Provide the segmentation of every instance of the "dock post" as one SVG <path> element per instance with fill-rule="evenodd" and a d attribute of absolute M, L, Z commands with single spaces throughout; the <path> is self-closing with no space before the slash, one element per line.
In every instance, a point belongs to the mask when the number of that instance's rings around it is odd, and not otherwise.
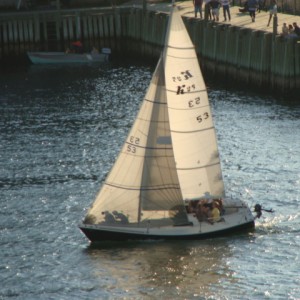
<path fill-rule="evenodd" d="M 277 29 L 278 25 L 278 18 L 275 14 L 274 16 L 273 21 L 273 33 L 274 37 L 277 35 L 278 31 Z"/>
<path fill-rule="evenodd" d="M 208 21 L 209 17 L 209 15 L 211 15 L 209 3 L 208 4 L 204 4 L 204 20 L 207 21 Z"/>
<path fill-rule="evenodd" d="M 147 1 L 145 0 L 143 0 L 143 12 L 145 13 L 147 9 Z"/>
<path fill-rule="evenodd" d="M 77 40 L 81 40 L 81 28 L 80 13 L 78 12 L 76 12 L 75 20 L 76 26 L 76 38 Z"/>

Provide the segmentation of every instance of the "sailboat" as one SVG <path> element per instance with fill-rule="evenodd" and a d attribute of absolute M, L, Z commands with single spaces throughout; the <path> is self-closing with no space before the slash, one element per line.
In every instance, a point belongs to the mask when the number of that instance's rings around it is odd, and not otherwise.
<path fill-rule="evenodd" d="M 249 207 L 243 201 L 225 197 L 225 193 L 215 129 L 207 93 L 195 49 L 177 7 L 173 4 L 169 18 L 165 41 L 165 45 L 134 123 L 113 166 L 96 198 L 79 227 L 90 241 L 95 242 L 110 240 L 134 240 L 155 239 L 174 240 L 210 238 L 235 232 L 252 230 L 254 226 L 254 218 Z"/>

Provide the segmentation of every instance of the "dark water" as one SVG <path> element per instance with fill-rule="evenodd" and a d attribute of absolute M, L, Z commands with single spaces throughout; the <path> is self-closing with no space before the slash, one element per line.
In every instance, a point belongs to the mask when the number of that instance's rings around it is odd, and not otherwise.
<path fill-rule="evenodd" d="M 241 195 L 252 208 L 257 202 L 275 210 L 275 214 L 266 214 L 258 221 L 255 233 L 211 240 L 183 242 L 145 242 L 107 243 L 93 247 L 76 227 L 93 200 L 125 137 L 149 82 L 153 68 L 145 65 L 109 66 L 103 67 L 33 67 L 17 70 L 7 70 L 0 75 L 0 293 L 0 299 L 300 299 L 300 132 L 300 98 L 276 97 L 237 89 L 208 80 L 209 90 L 218 136 L 226 187 L 229 195 Z"/>

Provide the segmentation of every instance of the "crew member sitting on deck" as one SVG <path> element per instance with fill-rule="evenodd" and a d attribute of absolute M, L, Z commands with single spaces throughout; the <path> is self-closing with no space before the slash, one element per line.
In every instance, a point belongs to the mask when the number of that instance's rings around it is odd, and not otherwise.
<path fill-rule="evenodd" d="M 199 200 L 190 200 L 189 202 L 188 209 L 188 213 L 191 213 L 195 214 L 194 213 L 196 214 L 198 209 L 198 204 Z"/>
<path fill-rule="evenodd" d="M 210 223 L 212 223 L 212 224 L 216 222 L 220 221 L 220 212 L 218 208 L 218 206 L 215 200 L 214 202 L 213 200 L 211 214 L 211 218 L 209 218 Z"/>
<path fill-rule="evenodd" d="M 224 215 L 225 214 L 225 210 L 223 205 L 223 201 L 220 197 L 219 199 L 215 199 L 214 202 L 216 203 L 217 207 L 218 208 L 220 212 L 220 216 Z"/>
<path fill-rule="evenodd" d="M 207 200 L 206 200 L 202 199 L 204 200 L 199 201 L 196 214 L 197 218 L 200 221 L 198 222 L 205 221 L 206 221 L 210 219 L 211 217 L 211 203 L 207 203 Z"/>
<path fill-rule="evenodd" d="M 107 211 L 105 211 L 101 213 L 105 216 L 104 217 L 105 223 L 111 223 L 109 224 L 114 223 L 116 222 L 116 221 L 113 215 Z"/>
<path fill-rule="evenodd" d="M 127 215 L 126 217 L 123 213 L 116 212 L 118 211 L 113 211 L 112 213 L 115 217 L 116 221 L 121 223 L 122 224 L 127 224 L 129 223 L 128 219 Z"/>

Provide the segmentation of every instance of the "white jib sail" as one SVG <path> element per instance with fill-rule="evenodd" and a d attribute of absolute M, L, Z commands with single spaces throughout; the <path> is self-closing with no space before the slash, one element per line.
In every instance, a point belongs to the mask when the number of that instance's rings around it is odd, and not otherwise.
<path fill-rule="evenodd" d="M 199 198 L 215 198 L 224 197 L 224 186 L 222 178 L 219 155 L 217 146 L 216 135 L 209 103 L 205 84 L 202 75 L 195 50 L 178 9 L 174 7 L 170 17 L 165 43 L 164 58 L 165 80 L 171 133 L 176 165 L 181 189 L 184 200 Z"/>
<path fill-rule="evenodd" d="M 183 203 L 176 171 L 173 150 L 171 142 L 168 113 L 167 108 L 163 66 L 161 58 L 154 73 L 149 87 L 136 119 L 122 148 L 119 155 L 93 205 L 88 212 L 86 219 L 86 223 L 99 223 L 104 221 L 105 216 L 105 212 L 112 213 L 116 211 L 121 213 L 128 217 L 130 223 L 139 222 L 151 219 L 168 219 L 173 216 L 169 212 Z"/>

